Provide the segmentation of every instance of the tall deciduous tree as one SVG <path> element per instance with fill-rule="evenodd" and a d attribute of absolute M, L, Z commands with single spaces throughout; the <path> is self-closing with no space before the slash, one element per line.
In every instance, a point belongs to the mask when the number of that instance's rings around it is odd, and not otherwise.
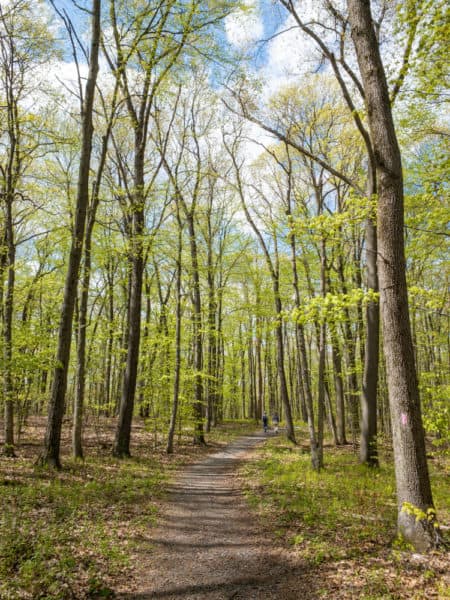
<path fill-rule="evenodd" d="M 174 0 L 154 6 L 145 3 L 137 7 L 131 23 L 125 25 L 118 1 L 110 0 L 110 11 L 116 58 L 109 58 L 110 65 L 119 83 L 134 135 L 133 167 L 132 171 L 133 183 L 128 192 L 129 202 L 129 214 L 130 250 L 129 254 L 130 270 L 129 301 L 126 340 L 126 360 L 122 383 L 122 389 L 113 454 L 119 457 L 130 456 L 130 440 L 137 378 L 140 338 L 142 293 L 144 266 L 144 249 L 146 194 L 149 188 L 146 182 L 145 166 L 149 124 L 156 93 L 169 72 L 176 62 L 182 50 L 191 26 L 194 11 L 192 4 L 186 15 L 186 21 L 181 23 L 181 34 L 174 29 Z M 160 163 L 154 170 L 152 177 L 153 183 L 160 168 Z M 137 81 L 133 81 L 138 74 Z"/>
<path fill-rule="evenodd" d="M 204 30 L 207 39 L 207 29 L 225 16 L 229 10 L 227 2 L 219 3 L 206 12 L 200 0 L 191 0 L 181 5 L 174 0 L 151 3 L 138 0 L 131 15 L 122 10 L 122 1 L 110 0 L 110 12 L 115 58 L 107 57 L 110 65 L 119 82 L 134 135 L 133 187 L 128 190 L 131 233 L 130 266 L 130 291 L 126 348 L 126 357 L 118 421 L 113 451 L 116 456 L 128 456 L 130 452 L 130 436 L 137 377 L 140 337 L 142 284 L 144 268 L 144 252 L 146 192 L 147 188 L 145 168 L 146 152 L 152 110 L 155 106 L 156 95 L 174 67 L 184 68 L 180 58 L 188 45 L 202 47 L 197 33 Z M 160 161 L 152 174 L 153 182 L 161 165 Z"/>
<path fill-rule="evenodd" d="M 202 116 L 199 107 L 201 95 L 200 89 L 197 85 L 192 92 L 192 99 L 185 99 L 182 103 L 181 119 L 179 135 L 178 155 L 175 160 L 175 164 L 170 164 L 165 149 L 161 149 L 163 163 L 175 192 L 177 205 L 183 213 L 189 238 L 189 245 L 191 262 L 192 294 L 192 360 L 194 372 L 194 398 L 193 405 L 194 427 L 194 442 L 198 444 L 205 444 L 203 424 L 203 401 L 204 397 L 203 370 L 202 298 L 200 280 L 200 263 L 199 248 L 196 224 L 203 183 L 205 175 L 202 166 L 201 134 L 208 130 L 208 123 L 203 123 Z"/>
<path fill-rule="evenodd" d="M 89 201 L 89 176 L 93 130 L 93 111 L 97 76 L 100 39 L 101 0 L 92 0 L 92 28 L 91 33 L 89 71 L 86 82 L 84 98 L 82 102 L 81 121 L 81 148 L 75 214 L 75 220 L 72 233 L 72 240 L 68 265 L 66 274 L 63 303 L 61 309 L 58 339 L 58 345 L 51 393 L 48 409 L 48 419 L 43 452 L 41 459 L 43 463 L 57 468 L 61 467 L 60 458 L 60 445 L 62 421 L 65 407 L 65 400 L 72 334 L 73 317 L 84 237 L 87 210 Z"/>
<path fill-rule="evenodd" d="M 105 113 L 106 127 L 101 143 L 99 161 L 95 178 L 92 188 L 91 201 L 88 208 L 88 212 L 84 244 L 84 256 L 83 273 L 81 278 L 78 321 L 76 394 L 74 401 L 73 427 L 72 434 L 72 451 L 75 458 L 83 458 L 82 437 L 82 430 L 86 373 L 86 340 L 87 336 L 89 288 L 90 284 L 92 260 L 91 254 L 92 250 L 92 238 L 100 196 L 100 188 L 107 156 L 108 146 L 116 110 L 117 94 L 117 83 L 110 100 L 110 108 L 108 109 L 102 97 L 103 108 Z"/>
<path fill-rule="evenodd" d="M 17 227 L 24 218 L 24 204 L 27 195 L 25 190 L 23 178 L 26 171 L 34 160 L 41 143 L 38 130 L 32 131 L 34 122 L 39 121 L 26 104 L 38 86 L 33 79 L 33 72 L 53 50 L 53 41 L 44 20 L 37 16 L 36 9 L 29 0 L 15 0 L 0 6 L 0 206 L 0 290 L 2 325 L 2 341 L 3 359 L 1 368 L 5 413 L 4 427 L 5 437 L 5 455 L 14 456 L 14 394 L 13 359 L 14 299 L 16 275 Z"/>
<path fill-rule="evenodd" d="M 405 268 L 403 179 L 401 157 L 392 115 L 384 67 L 382 62 L 371 12 L 371 0 L 348 0 L 348 8 L 353 40 L 363 83 L 371 137 L 374 153 L 378 186 L 378 242 L 381 309 L 393 438 L 398 508 L 398 526 L 400 534 L 418 549 L 425 549 L 436 541 L 435 515 L 426 458 L 425 442 L 410 326 Z"/>

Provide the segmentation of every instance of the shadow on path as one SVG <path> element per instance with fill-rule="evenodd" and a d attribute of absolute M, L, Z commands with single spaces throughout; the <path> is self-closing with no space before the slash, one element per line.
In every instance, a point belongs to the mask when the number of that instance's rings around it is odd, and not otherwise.
<path fill-rule="evenodd" d="M 291 600 L 315 598 L 312 582 L 301 565 L 291 565 L 283 549 L 276 546 L 273 539 L 266 536 L 260 525 L 249 512 L 235 476 L 236 469 L 254 447 L 267 439 L 263 434 L 242 437 L 225 448 L 183 471 L 171 486 L 168 501 L 164 506 L 156 529 L 149 529 L 149 536 L 136 559 L 136 580 L 118 591 L 116 597 L 120 599 L 211 600 L 240 599 L 253 600 L 266 599 Z"/>

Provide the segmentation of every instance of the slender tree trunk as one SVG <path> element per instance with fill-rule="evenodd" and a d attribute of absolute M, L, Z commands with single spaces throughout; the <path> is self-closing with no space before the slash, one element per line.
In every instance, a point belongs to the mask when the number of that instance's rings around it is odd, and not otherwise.
<path fill-rule="evenodd" d="M 212 426 L 215 427 L 223 418 L 223 392 L 225 365 L 225 354 L 223 346 L 223 284 L 219 283 L 217 314 L 217 330 L 216 341 L 215 360 L 216 386 L 213 399 L 213 416 Z"/>
<path fill-rule="evenodd" d="M 348 0 L 349 16 L 352 37 L 364 86 L 367 111 L 376 163 L 378 191 L 378 243 L 381 310 L 393 439 L 398 508 L 398 529 L 403 538 L 419 550 L 424 550 L 436 542 L 440 530 L 434 527 L 435 516 L 426 456 L 424 435 L 410 326 L 405 270 L 403 184 L 401 158 L 391 111 L 387 83 L 371 16 L 371 4 L 369 0 Z"/>
<path fill-rule="evenodd" d="M 241 391 L 242 416 L 244 419 L 248 416 L 246 401 L 247 382 L 246 373 L 245 354 L 244 341 L 244 337 L 242 331 L 242 325 L 240 322 L 239 327 L 239 345 L 240 367 L 240 371 L 241 383 L 240 387 Z"/>
<path fill-rule="evenodd" d="M 319 461 L 318 466 L 319 469 L 323 467 L 323 453 L 324 431 L 325 399 L 325 371 L 326 337 L 326 323 L 324 319 L 320 324 L 318 342 L 319 361 L 318 368 L 318 391 L 317 400 L 318 404 L 317 435 L 318 457 Z M 326 241 L 322 238 L 320 245 L 320 259 L 321 263 L 320 272 L 321 289 L 320 291 L 323 298 L 326 296 L 326 281 L 327 277 L 326 266 Z"/>
<path fill-rule="evenodd" d="M 252 342 L 253 336 L 253 330 L 252 321 L 250 317 L 249 324 L 249 335 L 247 351 L 248 372 L 248 376 L 249 402 L 248 411 L 249 417 L 257 421 L 261 416 L 257 414 L 256 409 L 256 395 L 255 376 L 254 369 L 253 346 Z"/>
<path fill-rule="evenodd" d="M 378 466 L 377 438 L 377 396 L 379 361 L 379 304 L 377 300 L 370 300 L 366 308 L 366 327 L 363 380 L 361 403 L 361 430 L 360 461 L 372 467 Z M 367 285 L 368 289 L 376 293 L 378 292 L 377 249 L 377 233 L 375 224 L 370 217 L 366 224 L 366 247 Z M 369 176 L 369 198 L 372 198 L 376 190 L 375 183 L 375 172 Z"/>
<path fill-rule="evenodd" d="M 85 243 L 85 259 L 83 276 L 81 282 L 81 289 L 80 308 L 78 322 L 77 374 L 76 375 L 76 389 L 74 405 L 72 440 L 72 453 L 75 458 L 83 459 L 82 436 L 82 426 L 85 390 L 86 356 L 86 339 L 87 315 L 91 261 L 91 236 L 87 232 Z"/>
<path fill-rule="evenodd" d="M 206 445 L 203 430 L 203 383 L 202 378 L 203 362 L 202 325 L 202 308 L 200 286 L 200 277 L 197 244 L 194 221 L 194 216 L 191 211 L 186 211 L 186 215 L 189 235 L 193 284 L 193 365 L 195 373 L 194 378 L 194 403 L 193 407 L 194 419 L 194 443 L 202 445 Z"/>
<path fill-rule="evenodd" d="M 265 350 L 266 355 L 265 359 L 267 375 L 268 405 L 269 411 L 272 413 L 276 411 L 279 412 L 277 409 L 276 394 L 274 388 L 274 378 L 272 358 L 273 354 L 272 349 L 272 336 L 267 327 L 265 341 L 266 339 Z"/>
<path fill-rule="evenodd" d="M 145 383 L 147 382 L 151 385 L 151 377 L 152 363 L 149 350 L 149 346 L 150 342 L 149 338 L 149 334 L 151 315 L 151 285 L 144 268 L 144 284 L 143 282 L 145 301 L 145 315 L 143 333 L 143 354 L 141 358 L 141 362 L 144 366 L 141 370 L 141 376 L 137 384 L 139 389 L 138 400 L 139 414 L 141 418 L 148 419 L 150 415 L 148 398 L 146 401 L 145 391 L 146 387 Z"/>
<path fill-rule="evenodd" d="M 131 229 L 130 268 L 129 304 L 126 339 L 127 343 L 127 351 L 125 367 L 123 375 L 119 413 L 113 449 L 113 455 L 120 458 L 130 456 L 131 430 L 137 380 L 137 374 L 140 344 L 141 314 L 144 265 L 143 238 L 145 227 L 145 216 L 144 207 L 145 203 L 144 192 L 145 181 L 144 176 L 145 151 L 144 126 L 142 122 L 138 122 L 135 127 L 134 158 L 134 193 L 131 203 L 132 214 L 131 219 L 132 225 Z"/>
<path fill-rule="evenodd" d="M 179 221 L 178 244 L 177 264 L 176 277 L 176 298 L 175 321 L 175 356 L 174 375 L 173 392 L 172 407 L 168 435 L 166 450 L 167 454 L 173 454 L 173 443 L 178 413 L 181 365 L 181 300 L 182 266 L 182 228 Z"/>
<path fill-rule="evenodd" d="M 114 336 L 114 272 L 112 262 L 108 260 L 107 269 L 107 283 L 108 287 L 107 291 L 108 299 L 108 338 L 106 346 L 105 387 L 105 401 L 106 407 L 105 411 L 108 415 L 111 409 L 113 384 L 112 379 L 112 366 L 113 358 Z"/>
<path fill-rule="evenodd" d="M 102 139 L 102 144 L 98 169 L 92 195 L 92 203 L 89 209 L 85 238 L 83 275 L 81 284 L 80 305 L 78 325 L 78 340 L 76 388 L 74 407 L 72 439 L 72 450 L 74 458 L 83 458 L 82 437 L 82 430 L 86 372 L 86 350 L 87 316 L 91 266 L 91 254 L 92 236 L 96 218 L 96 214 L 99 202 L 99 192 L 106 160 L 109 139 L 112 128 L 112 116 L 108 123 L 106 132 Z M 112 114 L 114 111 L 117 89 L 117 86 L 113 97 Z"/>
<path fill-rule="evenodd" d="M 330 324 L 333 371 L 334 385 L 336 397 L 336 415 L 337 437 L 338 446 L 347 444 L 346 435 L 345 407 L 344 384 L 342 374 L 342 360 L 340 348 L 336 331 L 336 327 L 334 323 Z"/>
<path fill-rule="evenodd" d="M 324 423 L 325 409 L 325 363 L 326 341 L 326 324 L 324 322 L 320 324 L 318 340 L 319 342 L 318 383 L 317 406 L 317 436 L 318 458 L 318 467 L 319 469 L 323 468 Z"/>
<path fill-rule="evenodd" d="M 284 349 L 283 328 L 281 320 L 282 307 L 279 289 L 279 282 L 277 278 L 273 282 L 275 301 L 277 323 L 275 331 L 277 346 L 277 364 L 280 389 L 280 397 L 284 412 L 284 416 L 286 423 L 286 436 L 291 442 L 296 443 L 295 435 L 286 378 L 284 363 Z"/>
<path fill-rule="evenodd" d="M 74 229 L 72 235 L 72 241 L 65 283 L 63 303 L 61 313 L 58 340 L 58 345 L 50 400 L 48 410 L 48 419 L 43 452 L 41 459 L 44 464 L 60 468 L 60 445 L 62 422 L 65 406 L 65 400 L 72 334 L 72 325 L 83 243 L 84 233 L 89 196 L 89 175 L 93 130 L 92 116 L 98 67 L 98 56 L 99 52 L 101 0 L 92 0 L 92 30 L 89 72 L 86 84 L 85 100 L 82 113 L 81 150 Z"/>
<path fill-rule="evenodd" d="M 355 340 L 351 325 L 351 318 L 349 309 L 344 306 L 345 319 L 343 326 L 345 345 L 345 352 L 347 368 L 347 383 L 348 405 L 350 416 L 350 422 L 352 438 L 352 443 L 356 448 L 358 435 L 360 431 L 359 414 L 359 399 L 358 380 L 356 370 L 356 349 Z M 339 256 L 339 262 L 337 271 L 340 279 L 342 292 L 347 295 L 347 285 L 345 280 L 344 265 L 342 256 Z"/>
<path fill-rule="evenodd" d="M 206 416 L 205 431 L 209 433 L 213 419 L 214 403 L 216 396 L 217 381 L 216 362 L 217 335 L 216 324 L 216 318 L 217 304 L 216 300 L 214 276 L 212 246 L 212 234 L 211 229 L 210 214 L 208 214 L 207 265 L 208 299 L 208 346 L 207 369 L 208 374 L 206 396 Z"/>
<path fill-rule="evenodd" d="M 334 444 L 335 446 L 339 445 L 338 442 L 337 431 L 335 419 L 332 404 L 328 380 L 326 378 L 325 383 L 325 393 L 326 411 L 327 411 L 329 427 L 333 437 Z"/>
<path fill-rule="evenodd" d="M 257 316 L 255 325 L 256 329 L 255 333 L 256 335 L 255 341 L 256 385 L 256 412 L 258 415 L 262 415 L 264 409 L 263 386 L 262 361 L 261 352 L 261 318 Z M 259 306 L 259 297 L 257 301 L 257 306 Z"/>
<path fill-rule="evenodd" d="M 14 296 L 15 274 L 15 247 L 13 229 L 13 221 L 12 208 L 13 200 L 11 190 L 6 195 L 6 221 L 5 225 L 6 231 L 6 268 L 7 272 L 6 283 L 6 289 L 3 319 L 3 383 L 4 405 L 4 433 L 5 437 L 4 446 L 4 455 L 10 457 L 15 457 L 14 446 L 14 411 L 13 388 L 12 361 L 13 327 Z"/>
<path fill-rule="evenodd" d="M 311 458 L 312 468 L 318 471 L 321 467 L 320 454 L 318 446 L 314 421 L 314 413 L 310 374 L 308 366 L 308 358 L 303 327 L 301 323 L 296 323 L 296 333 L 297 353 L 301 371 L 301 382 L 303 386 L 309 435 Z M 301 305 L 301 301 L 297 265 L 296 241 L 293 232 L 290 237 L 291 243 L 291 260 L 293 275 L 293 282 L 295 297 L 295 304 L 298 309 Z"/>

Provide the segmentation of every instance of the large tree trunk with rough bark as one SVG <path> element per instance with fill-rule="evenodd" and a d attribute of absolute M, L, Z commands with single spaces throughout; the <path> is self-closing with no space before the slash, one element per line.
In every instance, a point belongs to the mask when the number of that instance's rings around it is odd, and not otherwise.
<path fill-rule="evenodd" d="M 378 206 L 378 258 L 381 310 L 393 438 L 398 507 L 398 529 L 403 538 L 419 550 L 427 549 L 437 540 L 437 529 L 433 527 L 435 518 L 425 450 L 425 443 L 409 316 L 405 268 L 403 186 L 401 157 L 392 116 L 386 78 L 371 16 L 371 4 L 369 0 L 348 0 L 349 18 L 353 39 L 363 83 L 376 168 L 379 201 Z"/>

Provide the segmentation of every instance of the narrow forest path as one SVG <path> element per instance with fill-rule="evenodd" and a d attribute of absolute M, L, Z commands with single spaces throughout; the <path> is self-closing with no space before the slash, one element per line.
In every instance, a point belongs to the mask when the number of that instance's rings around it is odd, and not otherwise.
<path fill-rule="evenodd" d="M 238 467 L 256 445 L 264 442 L 264 435 L 254 435 L 240 438 L 223 449 L 181 472 L 172 485 L 168 501 L 163 505 L 157 527 L 149 531 L 149 538 L 135 564 L 136 579 L 117 591 L 117 597 L 121 599 L 217 600 L 234 599 L 258 600 L 263 599 L 304 600 L 315 597 L 313 579 L 301 564 L 292 564 L 284 550 L 276 545 L 272 534 L 266 534 L 262 525 L 248 510 L 236 473 Z"/>

